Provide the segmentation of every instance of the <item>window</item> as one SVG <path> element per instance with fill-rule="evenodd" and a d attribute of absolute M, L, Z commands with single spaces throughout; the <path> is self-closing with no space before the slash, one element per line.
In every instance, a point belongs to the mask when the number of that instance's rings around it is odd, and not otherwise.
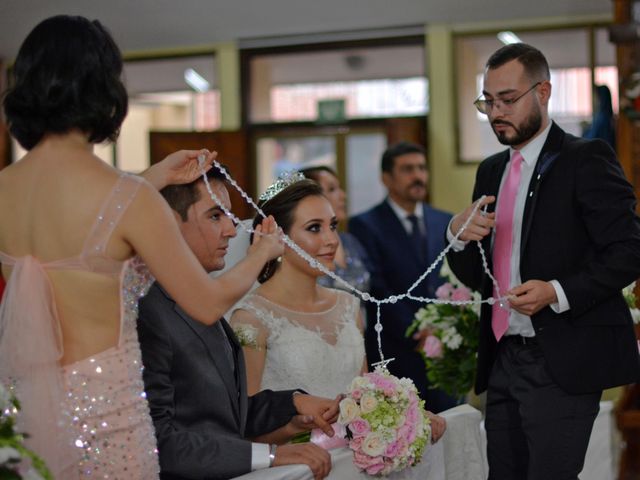
<path fill-rule="evenodd" d="M 289 53 L 257 54 L 249 59 L 250 83 L 250 95 L 249 116 L 250 123 L 268 123 L 314 121 L 318 118 L 318 102 L 322 100 L 344 100 L 344 119 L 373 118 L 425 115 L 428 110 L 428 88 L 424 64 L 424 47 L 422 43 L 410 45 L 378 46 Z"/>

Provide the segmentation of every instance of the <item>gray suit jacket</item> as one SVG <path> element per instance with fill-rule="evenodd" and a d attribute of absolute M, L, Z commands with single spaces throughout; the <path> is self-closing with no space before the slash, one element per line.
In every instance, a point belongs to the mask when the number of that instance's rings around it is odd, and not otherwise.
<path fill-rule="evenodd" d="M 245 365 L 241 349 L 233 332 L 224 319 L 220 320 L 225 336 L 218 325 L 206 326 L 190 318 L 156 282 L 139 304 L 138 330 L 144 367 L 143 376 L 158 443 L 162 479 L 220 479 L 233 477 L 249 472 L 251 468 L 251 441 L 244 439 L 269 432 L 287 423 L 296 412 L 292 397 L 293 391 L 273 392 L 267 390 L 247 398 Z M 225 342 L 231 343 L 235 364 L 235 369 L 228 361 Z"/>

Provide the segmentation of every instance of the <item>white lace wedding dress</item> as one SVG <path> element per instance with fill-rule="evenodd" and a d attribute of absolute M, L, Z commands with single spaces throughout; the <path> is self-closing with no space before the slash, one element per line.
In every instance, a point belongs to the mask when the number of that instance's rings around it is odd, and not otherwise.
<path fill-rule="evenodd" d="M 249 294 L 235 307 L 231 322 L 234 329 L 250 339 L 256 338 L 259 332 L 266 333 L 266 344 L 257 347 L 267 349 L 261 389 L 278 390 L 300 388 L 312 394 L 329 398 L 346 391 L 354 377 L 361 374 L 365 354 L 363 337 L 356 322 L 360 301 L 347 292 L 335 290 L 338 298 L 334 306 L 321 313 L 306 313 L 289 310 L 255 293 Z M 444 466 L 442 441 L 427 450 L 420 464 L 392 474 L 387 479 L 394 480 L 444 480 Z M 347 447 L 330 450 L 333 465 L 329 480 L 366 480 L 372 478 L 356 469 L 352 460 L 353 454 Z M 311 471 L 306 467 L 298 465 L 260 470 L 242 477 L 248 480 L 312 480 Z"/>
<path fill-rule="evenodd" d="M 337 296 L 335 305 L 323 312 L 311 313 L 292 311 L 270 301 L 256 293 L 251 293 L 236 306 L 232 319 L 233 329 L 266 333 L 266 356 L 261 389 L 281 390 L 295 388 L 300 388 L 314 395 L 333 398 L 340 393 L 345 392 L 353 379 L 361 374 L 365 353 L 362 335 L 356 322 L 360 301 L 345 291 L 334 290 Z"/>

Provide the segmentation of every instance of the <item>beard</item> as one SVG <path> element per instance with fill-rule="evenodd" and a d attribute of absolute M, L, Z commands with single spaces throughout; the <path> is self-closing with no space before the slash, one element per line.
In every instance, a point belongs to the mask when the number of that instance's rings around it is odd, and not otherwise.
<path fill-rule="evenodd" d="M 503 120 L 498 120 L 491 122 L 491 126 L 498 140 L 501 144 L 509 146 L 520 145 L 528 141 L 539 131 L 542 124 L 542 118 L 539 106 L 535 103 L 535 108 L 522 124 L 518 126 Z M 494 127 L 496 124 L 509 125 L 516 131 L 511 136 L 504 131 L 496 132 Z"/>

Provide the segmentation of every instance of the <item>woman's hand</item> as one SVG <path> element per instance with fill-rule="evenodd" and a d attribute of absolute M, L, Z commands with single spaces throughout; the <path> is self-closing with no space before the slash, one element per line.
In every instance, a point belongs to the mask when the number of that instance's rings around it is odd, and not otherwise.
<path fill-rule="evenodd" d="M 201 150 L 182 150 L 172 153 L 159 162 L 153 165 L 141 174 L 149 182 L 158 190 L 170 185 L 186 184 L 195 181 L 201 174 L 201 169 L 198 158 L 202 154 L 205 159 L 203 166 L 205 172 L 212 168 L 213 161 L 217 156 L 217 152 L 210 152 L 206 149 Z"/>
<path fill-rule="evenodd" d="M 270 215 L 262 221 L 262 223 L 256 226 L 251 246 L 249 248 L 249 253 L 265 252 L 267 256 L 267 261 L 274 259 L 280 256 L 284 253 L 284 243 L 282 237 L 282 231 L 277 225 L 274 218 Z"/>

